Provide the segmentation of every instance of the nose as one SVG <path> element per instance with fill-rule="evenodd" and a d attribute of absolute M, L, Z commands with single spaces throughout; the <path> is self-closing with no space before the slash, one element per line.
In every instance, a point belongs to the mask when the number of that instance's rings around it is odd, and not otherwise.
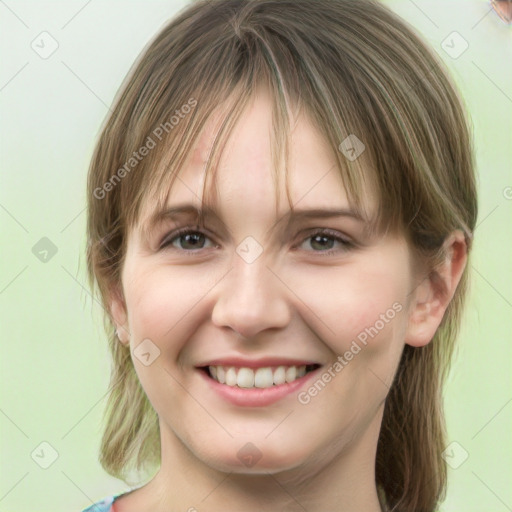
<path fill-rule="evenodd" d="M 276 272 L 267 267 L 266 259 L 262 255 L 255 261 L 248 263 L 235 254 L 233 261 L 233 267 L 219 284 L 217 299 L 213 308 L 212 321 L 217 327 L 229 327 L 247 339 L 254 338 L 258 333 L 270 329 L 283 329 L 289 322 L 291 317 L 290 308 L 287 302 L 287 288 Z"/>

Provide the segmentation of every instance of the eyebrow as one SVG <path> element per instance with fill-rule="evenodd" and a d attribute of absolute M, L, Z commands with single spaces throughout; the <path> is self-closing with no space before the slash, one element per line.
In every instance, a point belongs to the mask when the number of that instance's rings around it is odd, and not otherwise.
<path fill-rule="evenodd" d="M 202 208 L 196 206 L 192 204 L 183 204 L 170 207 L 154 212 L 147 222 L 143 225 L 140 231 L 141 236 L 148 244 L 152 232 L 160 223 L 164 223 L 169 220 L 174 220 L 180 217 L 189 217 L 199 222 L 201 216 L 204 218 L 208 217 L 218 224 L 223 226 L 231 236 L 232 233 L 220 216 L 212 209 L 206 206 Z M 353 219 L 363 224 L 365 233 L 371 229 L 371 222 L 358 211 L 347 208 L 321 208 L 299 209 L 295 208 L 282 215 L 266 232 L 271 231 L 275 226 L 285 222 L 283 230 L 288 231 L 293 224 L 308 219 L 326 219 L 343 217 Z"/>
<path fill-rule="evenodd" d="M 169 220 L 173 220 L 181 216 L 187 216 L 196 218 L 205 217 L 213 217 L 218 223 L 225 224 L 215 210 L 208 207 L 200 208 L 191 204 L 183 204 L 171 207 L 155 212 L 144 225 L 142 229 L 147 232 L 151 231 L 155 226 L 162 222 Z M 319 219 L 347 217 L 363 223 L 367 221 L 360 212 L 349 208 L 313 208 L 311 209 L 298 209 L 290 210 L 281 217 L 274 225 L 286 221 L 287 226 L 295 222 L 305 219 Z"/>

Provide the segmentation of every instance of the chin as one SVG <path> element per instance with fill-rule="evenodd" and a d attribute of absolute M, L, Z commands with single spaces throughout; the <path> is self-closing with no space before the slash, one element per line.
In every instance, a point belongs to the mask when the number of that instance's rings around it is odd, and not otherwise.
<path fill-rule="evenodd" d="M 266 440 L 251 442 L 246 437 L 242 440 L 232 440 L 224 446 L 215 445 L 215 451 L 208 450 L 199 452 L 199 458 L 209 466 L 219 471 L 250 475 L 267 474 L 272 474 L 294 469 L 308 459 L 308 453 L 305 452 L 303 444 L 296 448 L 290 447 L 277 446 Z"/>

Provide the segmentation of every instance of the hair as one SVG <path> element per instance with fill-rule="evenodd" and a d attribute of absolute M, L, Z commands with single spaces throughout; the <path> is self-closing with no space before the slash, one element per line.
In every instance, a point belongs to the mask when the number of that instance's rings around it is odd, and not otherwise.
<path fill-rule="evenodd" d="M 143 208 L 159 211 L 165 204 L 173 184 L 202 131 L 214 114 L 221 113 L 219 126 L 206 166 L 208 176 L 240 115 L 258 87 L 265 87 L 272 96 L 272 158 L 276 184 L 283 159 L 286 177 L 291 114 L 302 109 L 334 151 L 338 170 L 352 206 L 363 211 L 363 200 L 370 186 L 377 192 L 377 207 L 372 229 L 404 233 L 416 258 L 425 263 L 431 278 L 443 256 L 443 242 L 454 229 L 463 231 L 469 255 L 477 214 L 477 204 L 472 135 L 463 100 L 442 61 L 402 18 L 375 0 L 201 0 L 190 3 L 173 18 L 145 48 L 127 75 L 101 130 L 88 173 L 87 268 L 92 291 L 96 284 L 105 310 L 104 321 L 113 362 L 99 462 L 109 474 L 126 481 L 130 469 L 154 470 L 160 463 L 160 437 L 158 417 L 139 382 L 130 355 L 130 349 L 117 340 L 109 306 L 112 291 L 119 289 L 128 231 L 141 221 Z M 421 348 L 405 345 L 392 386 L 387 395 L 376 455 L 375 479 L 382 505 L 392 511 L 433 511 L 446 494 L 447 472 L 443 455 L 446 434 L 441 391 L 449 369 L 469 284 L 467 263 L 458 286 L 432 341 Z M 354 134 L 366 147 L 356 160 L 343 154 L 343 140 Z"/>

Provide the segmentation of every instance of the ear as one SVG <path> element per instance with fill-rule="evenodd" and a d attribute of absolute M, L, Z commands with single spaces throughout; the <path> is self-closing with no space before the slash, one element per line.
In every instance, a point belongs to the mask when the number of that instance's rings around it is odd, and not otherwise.
<path fill-rule="evenodd" d="M 130 335 L 129 334 L 125 300 L 122 292 L 118 285 L 110 287 L 109 300 L 110 315 L 115 325 L 118 337 L 121 343 L 125 345 L 129 344 Z"/>
<path fill-rule="evenodd" d="M 425 346 L 431 341 L 440 324 L 458 285 L 467 261 L 467 246 L 464 235 L 461 231 L 457 230 L 450 234 L 443 244 L 446 257 L 417 287 L 414 291 L 409 310 L 409 320 L 404 343 L 416 347 Z"/>

